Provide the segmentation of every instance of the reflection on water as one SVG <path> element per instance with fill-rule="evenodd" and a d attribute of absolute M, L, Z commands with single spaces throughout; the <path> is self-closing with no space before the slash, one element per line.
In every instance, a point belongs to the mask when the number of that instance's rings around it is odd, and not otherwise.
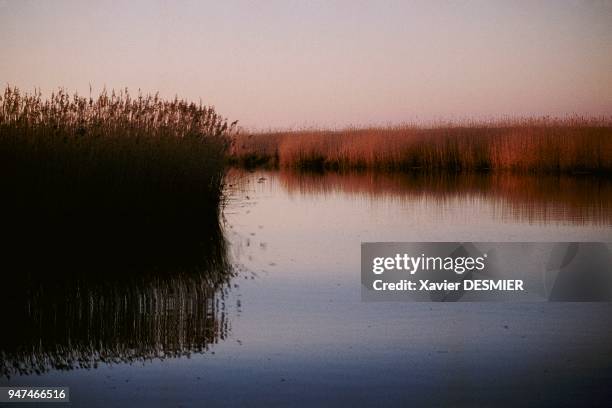
<path fill-rule="evenodd" d="M 157 222 L 138 236 L 142 242 L 134 248 L 132 235 L 105 247 L 105 240 L 117 238 L 111 227 L 102 240 L 80 235 L 92 227 L 74 228 L 76 239 L 54 244 L 51 251 L 30 243 L 19 256 L 29 256 L 27 266 L 15 271 L 0 264 L 11 281 L 0 281 L 0 385 L 69 386 L 74 406 L 112 406 L 323 405 L 507 406 L 524 403 L 524 395 L 539 396 L 538 405 L 581 405 L 591 400 L 608 401 L 612 357 L 609 303 L 469 303 L 361 302 L 360 243 L 391 241 L 609 241 L 611 220 L 610 181 L 592 178 L 534 178 L 503 175 L 424 176 L 400 174 L 309 174 L 233 171 L 228 181 L 230 199 L 224 214 L 228 246 L 218 226 L 193 225 L 193 217 L 163 224 L 165 231 L 160 234 Z M 85 252 L 71 262 L 73 268 L 50 269 L 47 256 L 73 254 L 76 248 Z M 214 344 L 214 350 L 188 359 L 158 359 L 207 351 Z M 552 271 L 561 270 L 566 262 L 546 265 Z M 96 367 L 100 369 L 56 372 L 67 368 Z M 43 375 L 17 375 L 47 370 Z M 110 256 L 128 244 L 123 254 Z M 152 359 L 148 364 L 129 364 Z"/>
<path fill-rule="evenodd" d="M 157 358 L 176 357 L 204 351 L 227 336 L 230 325 L 226 315 L 224 301 L 232 271 L 226 253 L 226 243 L 221 230 L 213 227 L 207 233 L 211 239 L 200 245 L 202 251 L 195 270 L 173 270 L 152 268 L 145 270 L 116 266 L 105 271 L 97 269 L 58 269 L 58 265 L 22 270 L 4 277 L 0 292 L 0 305 L 4 333 L 0 338 L 0 378 L 44 372 L 53 369 L 95 368 L 100 363 L 129 363 Z"/>
<path fill-rule="evenodd" d="M 462 174 L 451 174 L 447 173 L 431 174 L 380 173 L 366 172 L 342 174 L 336 173 L 306 173 L 281 171 L 277 174 L 283 187 L 290 193 L 298 193 L 303 196 L 329 196 L 336 193 L 340 193 L 366 197 L 373 200 L 395 200 L 414 201 L 421 200 L 433 206 L 452 206 L 458 200 L 477 202 L 485 202 L 493 206 L 495 218 L 535 223 L 560 222 L 575 224 L 593 224 L 612 225 L 612 180 L 606 178 L 582 176 L 534 176 L 505 173 L 480 174 L 476 173 Z M 268 173 L 268 176 L 275 177 L 275 173 Z"/>
<path fill-rule="evenodd" d="M 137 268 L 119 265 L 124 256 L 108 256 L 92 265 L 81 263 L 85 256 L 73 258 L 65 270 L 54 260 L 37 257 L 36 254 L 56 254 L 63 243 L 54 242 L 53 251 L 36 246 L 28 249 L 33 257 L 5 277 L 0 290 L 0 308 L 7 335 L 0 336 L 0 376 L 9 377 L 19 374 L 41 373 L 52 369 L 93 368 L 102 363 L 126 363 L 186 355 L 201 352 L 228 336 L 230 324 L 225 305 L 233 272 L 223 231 L 215 222 L 207 227 L 204 240 L 193 239 L 194 231 L 173 243 L 176 231 L 161 235 L 169 238 L 149 253 L 154 262 L 145 262 Z M 580 177 L 531 177 L 506 174 L 478 174 L 460 175 L 436 174 L 326 173 L 262 172 L 254 174 L 234 170 L 229 176 L 233 203 L 229 211 L 241 208 L 247 218 L 250 204 L 259 206 L 262 215 L 250 220 L 244 236 L 232 238 L 233 252 L 239 262 L 246 262 L 250 270 L 288 266 L 284 274 L 291 275 L 292 256 L 307 254 L 310 265 L 331 275 L 326 266 L 336 262 L 338 271 L 348 270 L 351 262 L 360 258 L 351 252 L 358 249 L 360 240 L 369 238 L 359 232 L 368 223 L 385 239 L 398 238 L 382 227 L 375 227 L 377 221 L 360 218 L 367 212 L 358 212 L 359 223 L 344 216 L 357 198 L 376 203 L 392 202 L 393 207 L 385 218 L 403 217 L 400 209 L 406 204 L 419 204 L 411 207 L 416 216 L 397 223 L 398 236 L 409 230 L 407 226 L 422 219 L 442 207 L 460 207 L 474 212 L 473 218 L 476 223 L 479 216 L 476 212 L 483 202 L 493 206 L 493 219 L 548 225 L 554 223 L 611 225 L 612 181 L 604 179 Z M 279 209 L 284 212 L 286 231 L 277 230 L 271 238 L 275 257 L 258 263 L 252 260 L 250 244 L 271 227 Z M 327 203 L 322 211 L 333 212 L 337 225 L 313 217 L 313 207 L 297 205 L 309 200 Z M 335 241 L 336 248 L 327 260 L 324 249 L 316 247 L 317 238 L 328 235 L 333 231 L 342 231 L 342 238 Z M 284 255 L 281 249 L 283 243 L 290 246 L 296 236 L 303 236 L 298 248 L 287 248 Z M 315 285 L 318 274 L 309 271 L 306 279 Z M 266 253 L 267 243 L 259 240 L 256 247 Z M 88 246 L 71 239 L 70 244 L 79 249 Z M 294 201 L 282 201 L 286 194 Z"/>
<path fill-rule="evenodd" d="M 360 262 L 362 242 L 390 242 L 457 241 L 462 242 L 609 241 L 612 204 L 609 181 L 595 178 L 531 178 L 498 174 L 457 176 L 365 173 L 341 174 L 333 173 L 313 174 L 259 171 L 252 173 L 236 172 L 234 179 L 244 190 L 244 201 L 230 206 L 228 216 L 233 232 L 248 239 L 242 258 L 248 268 L 259 272 L 260 279 L 241 285 L 242 300 L 247 307 L 231 332 L 245 342 L 234 365 L 254 374 L 231 377 L 228 387 L 248 402 L 259 401 L 262 381 L 277 391 L 266 403 L 291 405 L 392 406 L 514 406 L 524 404 L 551 406 L 583 406 L 593 401 L 609 401 L 612 360 L 610 313 L 611 303 L 508 303 L 361 302 Z M 549 263 L 551 271 L 563 268 L 563 264 Z M 522 275 L 530 272 L 513 263 Z M 215 393 L 222 402 L 228 393 Z M 222 364 L 233 364 L 230 356 Z"/>

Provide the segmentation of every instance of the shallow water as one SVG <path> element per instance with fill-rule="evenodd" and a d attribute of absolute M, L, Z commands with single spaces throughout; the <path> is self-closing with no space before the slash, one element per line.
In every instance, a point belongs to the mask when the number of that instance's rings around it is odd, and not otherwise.
<path fill-rule="evenodd" d="M 334 404 L 419 405 L 585 405 L 586 401 L 602 401 L 611 397 L 612 371 L 612 304 L 559 303 L 467 303 L 455 304 L 392 302 L 368 303 L 360 301 L 360 242 L 369 241 L 609 241 L 612 230 L 612 182 L 602 179 L 466 175 L 451 177 L 361 173 L 345 175 L 231 171 L 228 180 L 229 201 L 224 212 L 228 252 L 236 274 L 226 283 L 212 283 L 204 277 L 173 278 L 91 288 L 85 300 L 44 296 L 29 301 L 27 319 L 34 319 L 43 330 L 23 330 L 22 323 L 15 323 L 16 335 L 6 331 L 0 344 L 5 357 L 22 368 L 0 378 L 0 384 L 70 386 L 73 405 L 187 406 L 240 404 L 269 405 L 330 405 Z M 48 323 L 52 317 L 68 318 L 68 323 L 57 326 Z M 54 302 L 73 305 L 67 310 L 52 307 Z M 57 364 L 70 356 L 72 364 Z M 15 353 L 19 343 L 29 345 Z"/>

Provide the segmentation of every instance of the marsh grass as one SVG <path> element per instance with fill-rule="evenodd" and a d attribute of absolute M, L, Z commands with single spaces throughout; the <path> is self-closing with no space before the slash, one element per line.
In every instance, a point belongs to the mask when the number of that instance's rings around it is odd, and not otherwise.
<path fill-rule="evenodd" d="M 155 95 L 132 97 L 127 90 L 103 92 L 96 98 L 71 95 L 61 89 L 46 99 L 38 92 L 23 94 L 19 89 L 7 87 L 0 99 L 0 181 L 4 250 L 21 264 L 42 257 L 47 265 L 56 259 L 62 265 L 67 261 L 82 268 L 119 264 L 152 267 L 178 263 L 191 266 L 203 248 L 202 241 L 216 238 L 222 201 L 225 155 L 235 123 L 230 124 L 212 108 L 179 100 L 164 100 Z"/>
<path fill-rule="evenodd" d="M 528 173 L 612 173 L 612 123 L 606 119 L 586 119 L 582 118 L 552 119 L 545 118 L 498 121 L 457 125 L 445 124 L 428 127 L 409 126 L 335 130 L 314 130 L 245 134 L 237 137 L 232 148 L 233 162 L 248 166 L 265 165 L 271 167 L 344 170 L 367 169 L 415 171 L 488 171 L 499 170 Z"/>

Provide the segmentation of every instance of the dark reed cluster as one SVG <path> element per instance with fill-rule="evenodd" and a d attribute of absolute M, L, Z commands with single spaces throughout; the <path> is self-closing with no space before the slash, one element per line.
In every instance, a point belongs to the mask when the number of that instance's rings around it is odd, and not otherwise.
<path fill-rule="evenodd" d="M 212 108 L 175 99 L 168 101 L 154 95 L 131 96 L 127 90 L 103 92 L 96 98 L 71 95 L 61 89 L 46 99 L 38 92 L 26 94 L 8 86 L 0 98 L 0 180 L 3 253 L 20 269 L 33 261 L 42 266 L 76 266 L 82 269 L 117 267 L 171 268 L 196 266 L 205 241 L 218 238 L 223 192 L 226 154 L 236 123 L 229 123 Z"/>

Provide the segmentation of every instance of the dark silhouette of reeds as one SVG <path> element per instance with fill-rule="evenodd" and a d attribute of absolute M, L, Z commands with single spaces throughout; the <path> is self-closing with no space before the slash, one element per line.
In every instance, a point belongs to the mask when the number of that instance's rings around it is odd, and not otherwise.
<path fill-rule="evenodd" d="M 15 88 L 7 87 L 0 99 L 0 216 L 2 220 L 2 250 L 20 270 L 32 263 L 86 269 L 116 267 L 172 269 L 195 267 L 207 240 L 216 239 L 222 202 L 225 155 L 235 123 L 230 124 L 210 107 L 190 103 L 177 99 L 167 101 L 152 95 L 132 97 L 127 90 L 103 92 L 96 98 L 70 95 L 61 89 L 45 100 L 39 92 L 24 94 Z"/>
<path fill-rule="evenodd" d="M 266 165 L 273 167 L 346 170 L 353 169 L 367 169 L 418 171 L 507 171 L 527 173 L 612 173 L 612 122 L 608 119 L 587 119 L 581 118 L 551 119 L 543 118 L 499 121 L 458 125 L 447 124 L 430 127 L 404 126 L 399 127 L 331 130 L 291 131 L 240 135 L 236 139 L 232 149 L 233 162 L 248 166 Z"/>
<path fill-rule="evenodd" d="M 230 322 L 225 309 L 225 297 L 233 271 L 227 256 L 226 242 L 221 230 L 207 232 L 213 238 L 203 246 L 198 261 L 198 270 L 179 270 L 141 269 L 127 271 L 124 267 L 109 267 L 101 273 L 91 273 L 90 266 L 95 260 L 83 264 L 81 273 L 72 269 L 54 269 L 51 274 L 46 265 L 15 273 L 2 262 L 2 267 L 5 272 L 0 287 L 0 312 L 6 328 L 5 335 L 0 336 L 0 377 L 37 374 L 52 370 L 92 369 L 104 364 L 143 362 L 151 360 L 188 356 L 193 353 L 205 353 L 210 346 L 225 339 L 230 329 Z"/>

